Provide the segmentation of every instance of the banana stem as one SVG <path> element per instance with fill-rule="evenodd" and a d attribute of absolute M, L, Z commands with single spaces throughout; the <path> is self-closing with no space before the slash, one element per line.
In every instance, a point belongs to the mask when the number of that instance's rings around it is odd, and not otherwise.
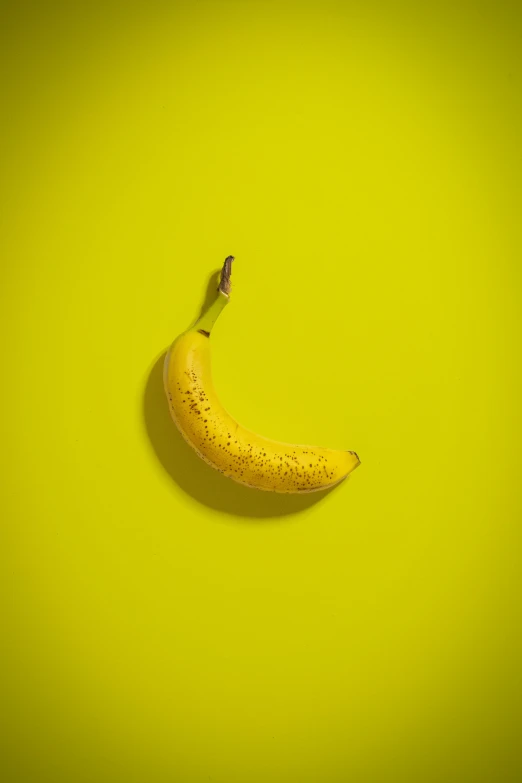
<path fill-rule="evenodd" d="M 230 294 L 231 288 L 231 280 L 230 282 L 232 262 L 234 261 L 234 256 L 229 256 L 225 259 L 221 273 L 220 284 L 218 290 L 227 296 L 231 295 Z"/>
<path fill-rule="evenodd" d="M 229 296 L 231 288 L 231 266 L 234 259 L 233 256 L 228 256 L 225 260 L 222 270 L 216 299 L 213 302 L 197 321 L 190 331 L 198 331 L 207 336 L 209 336 L 212 329 L 217 319 L 224 308 L 229 301 Z"/>

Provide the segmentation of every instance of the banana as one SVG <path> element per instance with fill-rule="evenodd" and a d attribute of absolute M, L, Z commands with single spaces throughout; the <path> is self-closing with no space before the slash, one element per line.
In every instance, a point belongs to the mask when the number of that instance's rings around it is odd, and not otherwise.
<path fill-rule="evenodd" d="M 308 493 L 327 489 L 340 482 L 361 463 L 356 452 L 301 445 L 294 445 L 268 439 L 246 429 L 233 419 L 220 403 L 213 386 L 211 370 L 210 334 L 216 320 L 229 301 L 231 265 L 234 257 L 229 256 L 224 263 L 216 299 L 193 326 L 175 339 L 166 356 L 164 368 L 164 385 L 172 418 L 186 441 L 206 463 L 237 482 L 257 489 L 282 493 Z"/>

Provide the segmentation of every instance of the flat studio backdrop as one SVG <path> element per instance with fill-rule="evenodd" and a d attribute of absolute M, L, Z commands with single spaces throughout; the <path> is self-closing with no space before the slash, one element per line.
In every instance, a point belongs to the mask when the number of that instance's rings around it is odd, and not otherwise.
<path fill-rule="evenodd" d="M 521 341 L 522 13 L 515 2 L 199 0 L 195 2 L 6 2 L 1 9 L 0 235 L 1 437 L 2 711 L 0 777 L 4 783 L 510 783 L 522 780 L 520 599 Z M 243 425 L 274 439 L 357 451 L 363 464 L 335 490 L 311 496 L 279 496 L 238 486 L 203 463 L 180 437 L 170 418 L 161 378 L 164 350 L 197 317 L 226 255 L 235 255 L 231 299 L 211 335 L 214 384 L 224 406 Z"/>

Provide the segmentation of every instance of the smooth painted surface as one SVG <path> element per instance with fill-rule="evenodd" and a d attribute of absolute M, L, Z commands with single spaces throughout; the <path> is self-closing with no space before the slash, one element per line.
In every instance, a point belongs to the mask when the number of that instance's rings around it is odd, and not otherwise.
<path fill-rule="evenodd" d="M 521 300 L 521 14 L 515 3 L 253 2 L 4 5 L 0 50 L 3 78 L 1 137 L 2 547 L 5 612 L 2 624 L 2 781 L 30 783 L 347 783 L 501 783 L 521 780 L 520 498 Z M 189 451 L 171 425 L 161 385 L 161 358 L 170 341 L 197 317 L 210 275 L 230 252 L 236 256 L 232 298 L 213 335 L 215 383 L 224 404 L 240 422 L 272 438 L 357 450 L 363 464 L 346 484 L 322 497 L 288 498 L 250 492 L 215 474 Z"/>

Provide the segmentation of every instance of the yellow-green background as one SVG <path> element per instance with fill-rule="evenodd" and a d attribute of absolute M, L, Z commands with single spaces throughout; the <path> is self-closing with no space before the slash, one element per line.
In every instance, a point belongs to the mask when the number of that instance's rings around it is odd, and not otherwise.
<path fill-rule="evenodd" d="M 28 783 L 502 783 L 522 780 L 521 722 L 520 547 L 521 251 L 522 13 L 514 2 L 220 2 L 175 3 L 3 3 L 1 13 L 1 439 L 3 617 L 1 631 L 3 782 Z M 323 498 L 280 498 L 237 487 L 199 462 L 179 439 L 165 412 L 158 360 L 168 343 L 196 317 L 212 272 L 229 252 L 235 255 L 233 299 L 213 335 L 215 381 L 224 405 L 245 425 L 275 438 L 358 450 L 363 463 L 350 480 Z"/>

